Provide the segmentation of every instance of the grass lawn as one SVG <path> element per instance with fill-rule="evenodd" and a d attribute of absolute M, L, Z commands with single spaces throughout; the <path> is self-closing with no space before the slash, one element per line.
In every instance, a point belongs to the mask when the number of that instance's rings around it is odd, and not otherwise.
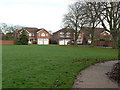
<path fill-rule="evenodd" d="M 93 48 L 81 47 L 77 47 L 57 46 L 48 46 L 28 45 L 4 45 L 2 48 L 2 56 L 3 70 L 2 87 L 5 88 L 57 88 L 55 87 L 62 88 L 70 88 L 72 85 L 78 72 L 86 67 L 98 62 L 106 60 L 116 60 L 117 58 L 117 50 L 112 49 L 100 48 Z"/>

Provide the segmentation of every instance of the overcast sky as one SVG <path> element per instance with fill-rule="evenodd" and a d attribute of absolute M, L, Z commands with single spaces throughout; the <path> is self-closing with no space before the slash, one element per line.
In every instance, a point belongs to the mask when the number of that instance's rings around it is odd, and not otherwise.
<path fill-rule="evenodd" d="M 62 22 L 64 14 L 67 13 L 68 9 L 68 5 L 74 2 L 76 0 L 0 0 L 0 22 L 10 24 L 16 25 L 20 25 L 28 27 L 30 27 L 45 28 L 47 30 L 52 30 L 50 31 L 54 32 L 62 28 Z"/>

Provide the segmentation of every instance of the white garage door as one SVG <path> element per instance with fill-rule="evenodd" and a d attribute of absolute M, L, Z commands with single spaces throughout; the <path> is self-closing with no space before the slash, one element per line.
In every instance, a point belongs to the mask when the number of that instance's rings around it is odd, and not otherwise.
<path fill-rule="evenodd" d="M 67 43 L 71 40 L 69 39 L 65 39 L 65 45 L 67 45 Z"/>
<path fill-rule="evenodd" d="M 39 46 L 40 45 L 44 44 L 43 40 L 45 39 L 40 39 L 39 37 L 38 42 Z"/>
<path fill-rule="evenodd" d="M 46 45 L 50 44 L 48 42 L 50 41 L 46 38 L 45 40 L 44 38 L 44 44 Z"/>
<path fill-rule="evenodd" d="M 64 40 L 59 40 L 59 45 L 64 45 Z"/>

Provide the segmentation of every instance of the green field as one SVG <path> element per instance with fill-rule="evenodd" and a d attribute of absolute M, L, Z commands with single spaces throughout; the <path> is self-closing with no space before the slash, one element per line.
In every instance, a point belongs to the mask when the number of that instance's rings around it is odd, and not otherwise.
<path fill-rule="evenodd" d="M 72 85 L 78 72 L 86 67 L 98 62 L 106 60 L 116 60 L 117 58 L 117 50 L 104 48 L 96 48 L 82 47 L 54 46 L 48 46 L 28 45 L 4 45 L 2 48 L 2 53 L 3 75 L 2 82 L 3 88 L 57 88 L 70 88 Z"/>

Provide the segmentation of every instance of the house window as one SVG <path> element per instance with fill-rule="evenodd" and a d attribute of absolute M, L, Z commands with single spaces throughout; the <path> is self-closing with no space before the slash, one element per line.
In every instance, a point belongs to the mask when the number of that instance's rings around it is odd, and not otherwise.
<path fill-rule="evenodd" d="M 48 41 L 48 39 L 44 39 L 44 41 Z"/>
<path fill-rule="evenodd" d="M 65 34 L 63 33 L 65 32 L 60 32 L 61 35 Z"/>
<path fill-rule="evenodd" d="M 60 37 L 64 37 L 64 35 L 60 35 Z"/>
<path fill-rule="evenodd" d="M 29 32 L 29 36 L 32 36 L 31 32 L 30 34 Z"/>
<path fill-rule="evenodd" d="M 42 33 L 41 36 L 44 37 L 45 35 L 45 33 Z"/>
<path fill-rule="evenodd" d="M 33 35 L 34 37 L 34 33 L 32 33 Z"/>
<path fill-rule="evenodd" d="M 62 32 L 60 32 L 60 37 L 64 37 L 64 33 Z"/>
<path fill-rule="evenodd" d="M 79 38 L 81 38 L 81 34 L 79 34 Z"/>
<path fill-rule="evenodd" d="M 67 32 L 66 35 L 66 37 L 70 37 L 70 32 Z"/>
<path fill-rule="evenodd" d="M 91 39 L 91 34 L 89 36 Z"/>
<path fill-rule="evenodd" d="M 48 36 L 48 34 L 45 35 Z"/>

